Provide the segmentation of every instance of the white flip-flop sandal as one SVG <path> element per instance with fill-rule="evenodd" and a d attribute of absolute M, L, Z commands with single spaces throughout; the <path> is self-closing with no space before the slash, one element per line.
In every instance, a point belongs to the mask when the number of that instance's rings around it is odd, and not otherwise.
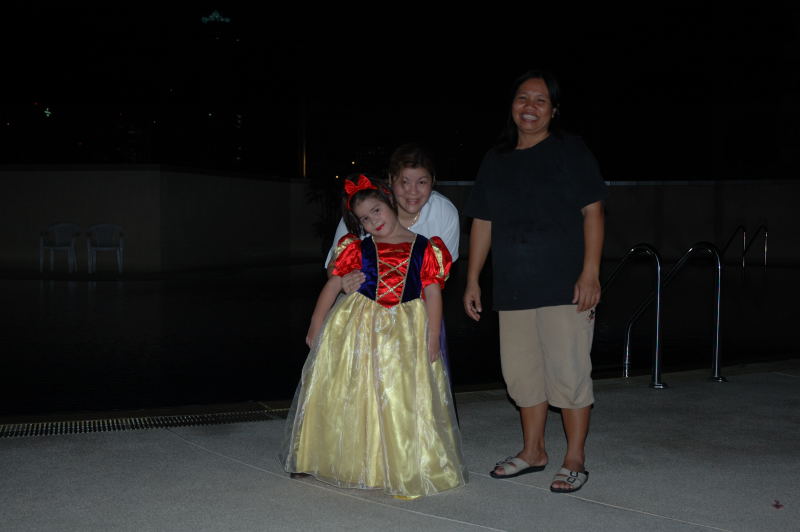
<path fill-rule="evenodd" d="M 489 473 L 491 477 L 498 479 L 511 478 L 530 473 L 542 471 L 547 465 L 533 466 L 518 457 L 509 457 L 496 463 L 495 469 L 498 467 L 502 467 L 504 471 L 504 474 L 497 474 L 494 469 Z"/>
<path fill-rule="evenodd" d="M 589 473 L 588 471 L 578 472 L 562 467 L 554 476 L 551 484 L 550 491 L 556 493 L 573 493 L 581 489 L 582 486 L 587 482 Z M 569 483 L 572 487 L 570 488 L 554 488 L 552 484 L 559 481 Z"/>

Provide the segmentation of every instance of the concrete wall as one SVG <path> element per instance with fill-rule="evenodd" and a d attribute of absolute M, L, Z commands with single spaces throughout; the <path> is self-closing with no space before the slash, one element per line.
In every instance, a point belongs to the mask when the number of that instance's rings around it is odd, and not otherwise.
<path fill-rule="evenodd" d="M 75 222 L 85 229 L 93 223 L 114 223 L 123 226 L 126 236 L 126 272 L 141 273 L 222 267 L 233 265 L 263 264 L 289 258 L 316 258 L 320 253 L 319 239 L 313 233 L 314 206 L 306 205 L 307 182 L 300 180 L 268 179 L 184 171 L 150 165 L 130 167 L 86 167 L 78 169 L 59 167 L 0 167 L 0 269 L 7 271 L 32 272 L 38 270 L 38 236 L 51 222 Z M 85 238 L 78 241 L 78 272 L 87 272 Z M 66 271 L 66 262 L 62 255 L 57 255 L 56 271 Z"/>
<path fill-rule="evenodd" d="M 164 270 L 180 270 L 250 263 L 277 258 L 288 251 L 288 246 L 267 246 L 273 238 L 275 218 L 284 218 L 287 205 L 274 199 L 287 195 L 288 182 L 257 181 L 250 179 L 169 171 L 161 174 L 161 246 Z"/>
<path fill-rule="evenodd" d="M 38 249 L 40 232 L 53 222 L 75 222 L 85 229 L 96 223 L 115 223 L 123 226 L 127 240 L 126 264 L 140 271 L 156 271 L 161 268 L 160 230 L 161 225 L 159 204 L 160 178 L 158 167 L 146 166 L 128 168 L 110 167 L 72 168 L 60 167 L 12 168 L 0 168 L 0 269 L 19 271 L 38 271 Z M 78 271 L 86 272 L 87 263 L 85 239 L 81 238 L 78 243 Z M 60 253 L 57 268 L 66 271 L 66 261 Z"/>
<path fill-rule="evenodd" d="M 747 229 L 749 239 L 760 225 L 765 225 L 769 228 L 768 257 L 769 262 L 800 262 L 800 223 L 794 213 L 793 199 L 800 194 L 800 181 L 730 182 L 674 183 L 612 183 L 611 194 L 607 203 L 607 238 L 605 255 L 612 258 L 622 256 L 630 246 L 640 241 L 653 244 L 666 259 L 675 259 L 696 241 L 709 241 L 721 248 L 740 224 Z M 753 263 L 763 260 L 763 242 L 760 237 L 748 253 L 748 261 Z M 740 237 L 730 247 L 725 255 L 726 259 L 733 261 L 742 253 Z"/>
<path fill-rule="evenodd" d="M 769 244 L 768 257 L 770 262 L 800 262 L 800 222 L 795 214 L 794 200 L 800 195 L 800 181 L 782 181 L 672 182 L 610 182 L 610 195 L 606 203 L 606 239 L 604 254 L 606 258 L 621 258 L 635 243 L 644 242 L 655 246 L 666 260 L 676 259 L 693 244 L 699 241 L 709 241 L 722 248 L 738 225 L 744 225 L 750 236 L 761 224 L 769 227 Z M 439 185 L 440 191 L 452 199 L 461 212 L 472 184 L 468 182 L 446 182 Z M 748 253 L 748 261 L 754 263 L 762 259 L 759 253 L 763 253 L 763 242 L 760 238 Z M 740 237 L 728 250 L 724 257 L 732 262 L 741 252 Z M 462 250 L 466 250 L 468 227 L 468 220 L 462 219 Z"/>
<path fill-rule="evenodd" d="M 322 260 L 327 244 L 313 229 L 320 207 L 308 201 L 307 180 L 269 179 L 175 170 L 154 165 L 125 167 L 0 167 L 0 270 L 34 272 L 38 269 L 38 235 L 50 222 L 73 221 L 85 228 L 94 223 L 107 222 L 123 225 L 126 233 L 126 271 L 139 273 L 222 267 L 234 265 L 259 265 L 279 261 Z M 676 258 L 692 244 L 703 239 L 722 246 L 739 224 L 751 231 L 763 223 L 769 226 L 769 262 L 800 262 L 800 227 L 793 204 L 800 191 L 800 181 L 731 182 L 612 182 L 607 207 L 606 258 L 619 258 L 638 241 L 655 245 L 667 260 Z M 442 182 L 438 187 L 462 211 L 471 190 L 471 182 Z M 462 217 L 462 255 L 467 256 L 469 220 Z M 79 271 L 86 272 L 85 242 L 81 240 L 78 251 Z M 740 252 L 738 240 L 725 256 L 733 262 Z M 751 262 L 759 261 L 759 250 L 753 248 L 749 254 Z M 58 269 L 66 269 L 62 258 Z"/>

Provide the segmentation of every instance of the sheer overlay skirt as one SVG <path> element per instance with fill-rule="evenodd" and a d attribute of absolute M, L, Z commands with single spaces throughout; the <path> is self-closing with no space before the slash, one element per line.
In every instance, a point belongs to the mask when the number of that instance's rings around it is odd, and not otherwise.
<path fill-rule="evenodd" d="M 286 471 L 309 473 L 319 479 L 341 487 L 382 489 L 388 493 L 409 496 L 428 495 L 463 485 L 467 480 L 448 380 L 442 359 L 430 364 L 427 347 L 427 316 L 423 302 L 420 298 L 387 309 L 359 293 L 340 297 L 329 314 L 322 331 L 308 357 L 287 420 L 285 440 L 281 457 Z"/>

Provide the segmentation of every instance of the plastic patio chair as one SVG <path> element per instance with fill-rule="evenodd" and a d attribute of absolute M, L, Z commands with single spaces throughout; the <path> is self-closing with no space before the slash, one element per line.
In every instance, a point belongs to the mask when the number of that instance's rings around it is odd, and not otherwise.
<path fill-rule="evenodd" d="M 80 225 L 73 223 L 55 223 L 48 226 L 46 230 L 40 233 L 39 248 L 39 264 L 40 274 L 44 270 L 44 258 L 45 252 L 49 251 L 50 259 L 50 270 L 53 271 L 54 267 L 54 253 L 57 251 L 66 251 L 68 269 L 69 273 L 77 272 L 77 263 L 76 242 L 81 230 Z"/>
<path fill-rule="evenodd" d="M 114 251 L 116 257 L 117 269 L 119 274 L 123 274 L 124 246 L 125 236 L 121 226 L 113 224 L 96 224 L 88 227 L 87 236 L 88 272 L 90 274 L 96 273 L 96 262 L 97 251 Z"/>

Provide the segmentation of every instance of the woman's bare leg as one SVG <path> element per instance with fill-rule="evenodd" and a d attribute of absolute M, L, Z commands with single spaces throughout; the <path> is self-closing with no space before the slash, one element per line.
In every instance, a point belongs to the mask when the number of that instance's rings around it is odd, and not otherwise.
<path fill-rule="evenodd" d="M 523 433 L 523 449 L 516 456 L 531 465 L 537 466 L 546 464 L 548 460 L 544 442 L 544 432 L 548 409 L 548 402 L 544 402 L 530 407 L 524 407 L 520 408 L 520 417 Z M 505 474 L 503 467 L 499 466 L 494 471 L 501 476 Z"/>
<path fill-rule="evenodd" d="M 562 417 L 564 429 L 567 440 L 567 452 L 562 466 L 572 471 L 581 472 L 585 471 L 585 442 L 588 434 L 591 406 L 577 409 L 562 409 Z M 557 488 L 568 489 L 573 486 L 563 481 L 557 481 L 552 484 L 552 487 Z"/>

